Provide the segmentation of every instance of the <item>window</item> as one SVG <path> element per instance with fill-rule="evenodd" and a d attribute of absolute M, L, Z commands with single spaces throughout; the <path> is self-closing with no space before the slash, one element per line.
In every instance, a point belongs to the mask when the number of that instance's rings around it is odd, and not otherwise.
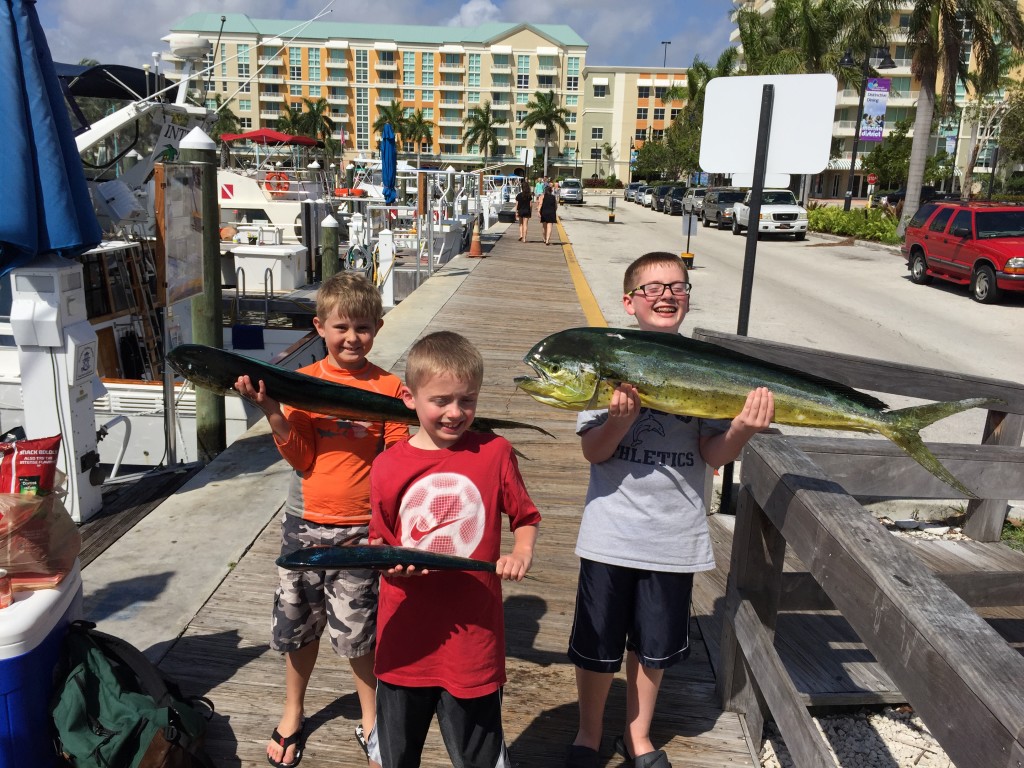
<path fill-rule="evenodd" d="M 481 54 L 477 53 L 472 53 L 468 55 L 468 75 L 467 86 L 479 88 L 481 81 Z"/>
<path fill-rule="evenodd" d="M 415 57 L 415 52 L 411 51 L 403 51 L 403 84 L 408 85 L 416 85 Z"/>
<path fill-rule="evenodd" d="M 966 229 L 968 233 L 966 236 L 970 238 L 972 232 L 971 221 L 971 214 L 969 210 L 960 210 L 954 218 L 950 228 L 951 235 L 957 228 Z"/>
<path fill-rule="evenodd" d="M 365 150 L 369 149 L 369 130 L 370 126 L 369 117 L 369 89 L 364 87 L 359 88 L 355 88 L 356 106 L 356 150 Z M 356 51 L 358 64 L 359 53 L 363 54 L 365 63 L 367 59 L 367 51 Z"/>
<path fill-rule="evenodd" d="M 681 111 L 681 109 L 679 108 L 672 108 L 670 114 L 670 118 L 673 122 L 675 120 Z"/>
<path fill-rule="evenodd" d="M 665 117 L 665 108 L 654 108 L 653 113 L 653 119 L 656 121 L 663 121 Z"/>
<path fill-rule="evenodd" d="M 645 100 L 650 98 L 650 86 L 638 86 L 638 93 L 637 97 L 641 100 Z"/>
<path fill-rule="evenodd" d="M 603 139 L 603 127 L 592 127 L 591 132 L 591 138 L 595 140 Z"/>
<path fill-rule="evenodd" d="M 421 69 L 421 84 L 427 86 L 434 86 L 434 60 L 435 54 L 431 52 L 422 52 Z"/>
<path fill-rule="evenodd" d="M 249 99 L 240 99 L 238 102 L 240 112 L 241 111 L 245 111 L 247 112 L 252 110 L 252 101 Z"/>
<path fill-rule="evenodd" d="M 574 76 L 578 77 L 580 73 L 580 57 L 572 56 L 567 57 L 567 74 L 570 76 Z"/>
<path fill-rule="evenodd" d="M 308 88 L 309 97 L 313 99 L 317 99 L 321 97 L 321 86 L 317 85 L 310 85 Z"/>
<path fill-rule="evenodd" d="M 524 75 L 522 74 L 529 75 L 530 69 L 529 55 L 517 55 L 517 74 Z"/>
<path fill-rule="evenodd" d="M 652 132 L 652 139 L 657 140 L 661 140 L 664 135 L 664 129 L 654 129 Z"/>
<path fill-rule="evenodd" d="M 492 69 L 499 69 L 510 68 L 509 54 L 492 54 Z"/>
<path fill-rule="evenodd" d="M 307 75 L 307 79 L 312 82 L 317 82 L 321 80 L 320 65 L 320 49 L 307 49 L 307 62 L 308 68 Z"/>
<path fill-rule="evenodd" d="M 571 91 L 579 91 L 579 77 L 570 75 L 566 79 L 566 90 Z"/>
<path fill-rule="evenodd" d="M 249 56 L 250 46 L 247 44 L 239 44 L 237 47 L 237 69 L 239 78 L 244 80 L 250 76 L 250 61 Z"/>
<path fill-rule="evenodd" d="M 576 140 L 576 130 L 567 130 L 565 136 L 565 142 L 571 142 Z"/>
<path fill-rule="evenodd" d="M 603 98 L 607 96 L 607 85 L 602 85 L 594 84 L 594 92 L 593 94 L 595 98 Z"/>
<path fill-rule="evenodd" d="M 639 121 L 646 121 L 648 118 L 648 108 L 644 107 L 638 107 L 636 113 L 636 119 Z"/>
<path fill-rule="evenodd" d="M 555 86 L 555 77 L 548 75 L 538 75 L 538 88 L 546 90 L 552 90 Z"/>
<path fill-rule="evenodd" d="M 467 91 L 467 101 L 470 103 L 479 103 L 481 99 L 480 98 L 480 91 Z"/>
<path fill-rule="evenodd" d="M 598 160 L 602 159 L 602 148 L 598 147 L 593 147 L 590 151 L 590 158 L 594 160 Z"/>
<path fill-rule="evenodd" d="M 635 132 L 634 139 L 637 141 L 645 141 L 647 137 L 646 133 L 646 129 L 638 128 Z"/>
<path fill-rule="evenodd" d="M 241 84 L 238 91 L 241 93 L 249 93 L 251 90 L 251 82 L 247 80 Z"/>
<path fill-rule="evenodd" d="M 566 113 L 566 124 L 575 124 L 577 121 L 577 113 L 573 112 Z"/>
<path fill-rule="evenodd" d="M 247 131 L 252 129 L 253 123 L 252 118 L 246 117 L 239 117 L 239 126 L 242 131 Z"/>
<path fill-rule="evenodd" d="M 527 110 L 516 110 L 516 121 L 522 123 L 526 118 L 527 114 Z"/>
<path fill-rule="evenodd" d="M 289 85 L 289 94 L 294 97 L 301 97 L 303 94 L 301 85 Z"/>
<path fill-rule="evenodd" d="M 394 51 L 378 51 L 378 64 L 390 66 L 395 64 Z"/>
<path fill-rule="evenodd" d="M 211 111 L 217 109 L 218 105 L 217 101 L 214 99 L 207 99 L 205 103 L 206 108 Z"/>
<path fill-rule="evenodd" d="M 528 129 L 520 127 L 515 128 L 515 138 L 518 140 L 524 140 L 528 139 Z"/>
<path fill-rule="evenodd" d="M 530 100 L 530 93 L 516 93 L 515 100 L 516 104 L 528 104 Z"/>
<path fill-rule="evenodd" d="M 403 101 L 415 101 L 416 95 L 415 90 L 411 89 L 403 89 L 402 94 Z"/>
<path fill-rule="evenodd" d="M 395 96 L 395 92 L 393 89 L 379 88 L 378 91 L 378 98 L 390 102 L 394 100 Z"/>
<path fill-rule="evenodd" d="M 461 58 L 461 54 L 455 53 L 445 53 L 442 63 L 442 66 L 451 67 L 460 67 L 462 63 Z"/>
<path fill-rule="evenodd" d="M 654 91 L 654 95 L 656 100 L 662 100 L 667 89 L 663 86 L 657 86 Z"/>
<path fill-rule="evenodd" d="M 421 96 L 422 101 L 427 102 L 434 102 L 434 90 L 423 90 Z"/>
<path fill-rule="evenodd" d="M 302 80 L 302 71 L 301 48 L 297 47 L 289 47 L 289 77 L 293 80 Z"/>
<path fill-rule="evenodd" d="M 434 114 L 434 110 L 432 107 L 423 108 L 423 115 L 426 120 L 433 120 Z"/>
<path fill-rule="evenodd" d="M 529 89 L 529 75 L 517 74 L 517 88 L 522 89 Z"/>
<path fill-rule="evenodd" d="M 221 77 L 226 79 L 227 73 L 227 49 L 226 44 L 221 43 L 220 48 L 220 58 L 221 62 L 220 66 L 221 70 Z"/>
<path fill-rule="evenodd" d="M 355 51 L 355 79 L 356 83 L 368 83 L 368 51 L 363 49 Z"/>
<path fill-rule="evenodd" d="M 947 207 L 940 210 L 929 225 L 929 230 L 937 232 L 941 232 L 945 230 L 946 225 L 955 209 L 951 207 Z"/>
<path fill-rule="evenodd" d="M 564 102 L 565 106 L 569 107 L 573 107 L 578 106 L 579 100 L 579 95 L 566 95 L 564 98 Z"/>
<path fill-rule="evenodd" d="M 556 67 L 555 57 L 548 55 L 540 55 L 538 58 L 538 69 L 555 69 Z"/>
<path fill-rule="evenodd" d="M 509 87 L 511 82 L 510 79 L 510 75 L 497 74 L 492 76 L 492 89 L 505 89 Z"/>

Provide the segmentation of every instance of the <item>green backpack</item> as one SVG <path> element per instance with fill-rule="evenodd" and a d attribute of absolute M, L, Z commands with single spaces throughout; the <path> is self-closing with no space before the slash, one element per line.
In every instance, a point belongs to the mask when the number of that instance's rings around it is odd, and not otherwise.
<path fill-rule="evenodd" d="M 141 652 L 125 641 L 95 630 L 93 624 L 79 621 L 70 624 L 64 643 L 63 658 L 57 666 L 51 712 L 56 730 L 58 751 L 74 768 L 212 768 L 213 764 L 201 748 L 207 717 L 195 709 Z M 212 707 L 206 699 L 198 699 L 208 706 L 212 715 Z"/>

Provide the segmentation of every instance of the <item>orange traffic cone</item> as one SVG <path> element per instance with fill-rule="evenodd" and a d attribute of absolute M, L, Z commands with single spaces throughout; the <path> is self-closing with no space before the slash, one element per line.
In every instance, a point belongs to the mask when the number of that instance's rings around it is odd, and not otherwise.
<path fill-rule="evenodd" d="M 481 220 L 479 216 L 474 224 L 470 247 L 468 254 L 468 256 L 473 258 L 482 257 L 482 245 L 480 237 L 480 232 Z"/>

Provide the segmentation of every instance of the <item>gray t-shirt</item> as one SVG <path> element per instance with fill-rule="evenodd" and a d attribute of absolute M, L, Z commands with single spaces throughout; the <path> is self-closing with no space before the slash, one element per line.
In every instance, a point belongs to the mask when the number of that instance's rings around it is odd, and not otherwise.
<path fill-rule="evenodd" d="M 699 451 L 699 438 L 727 431 L 730 422 L 674 415 L 643 407 L 637 420 L 608 460 L 591 466 L 587 497 L 575 553 L 582 558 L 603 563 L 651 571 L 693 572 L 714 569 L 714 559 L 702 498 L 706 465 Z M 578 435 L 607 421 L 607 409 L 581 412 L 577 418 Z"/>

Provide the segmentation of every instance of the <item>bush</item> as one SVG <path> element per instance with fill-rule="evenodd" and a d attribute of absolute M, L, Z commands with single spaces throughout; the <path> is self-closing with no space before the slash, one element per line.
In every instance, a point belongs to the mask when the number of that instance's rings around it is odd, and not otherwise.
<path fill-rule="evenodd" d="M 853 237 L 857 239 L 869 240 L 889 244 L 900 244 L 901 238 L 895 233 L 898 219 L 890 212 L 879 209 L 858 209 L 847 211 L 837 206 L 824 206 L 808 210 L 809 229 L 813 231 Z"/>
<path fill-rule="evenodd" d="M 583 178 L 583 184 L 585 188 L 606 188 L 619 189 L 623 187 L 621 180 L 616 180 L 600 178 Z"/>

